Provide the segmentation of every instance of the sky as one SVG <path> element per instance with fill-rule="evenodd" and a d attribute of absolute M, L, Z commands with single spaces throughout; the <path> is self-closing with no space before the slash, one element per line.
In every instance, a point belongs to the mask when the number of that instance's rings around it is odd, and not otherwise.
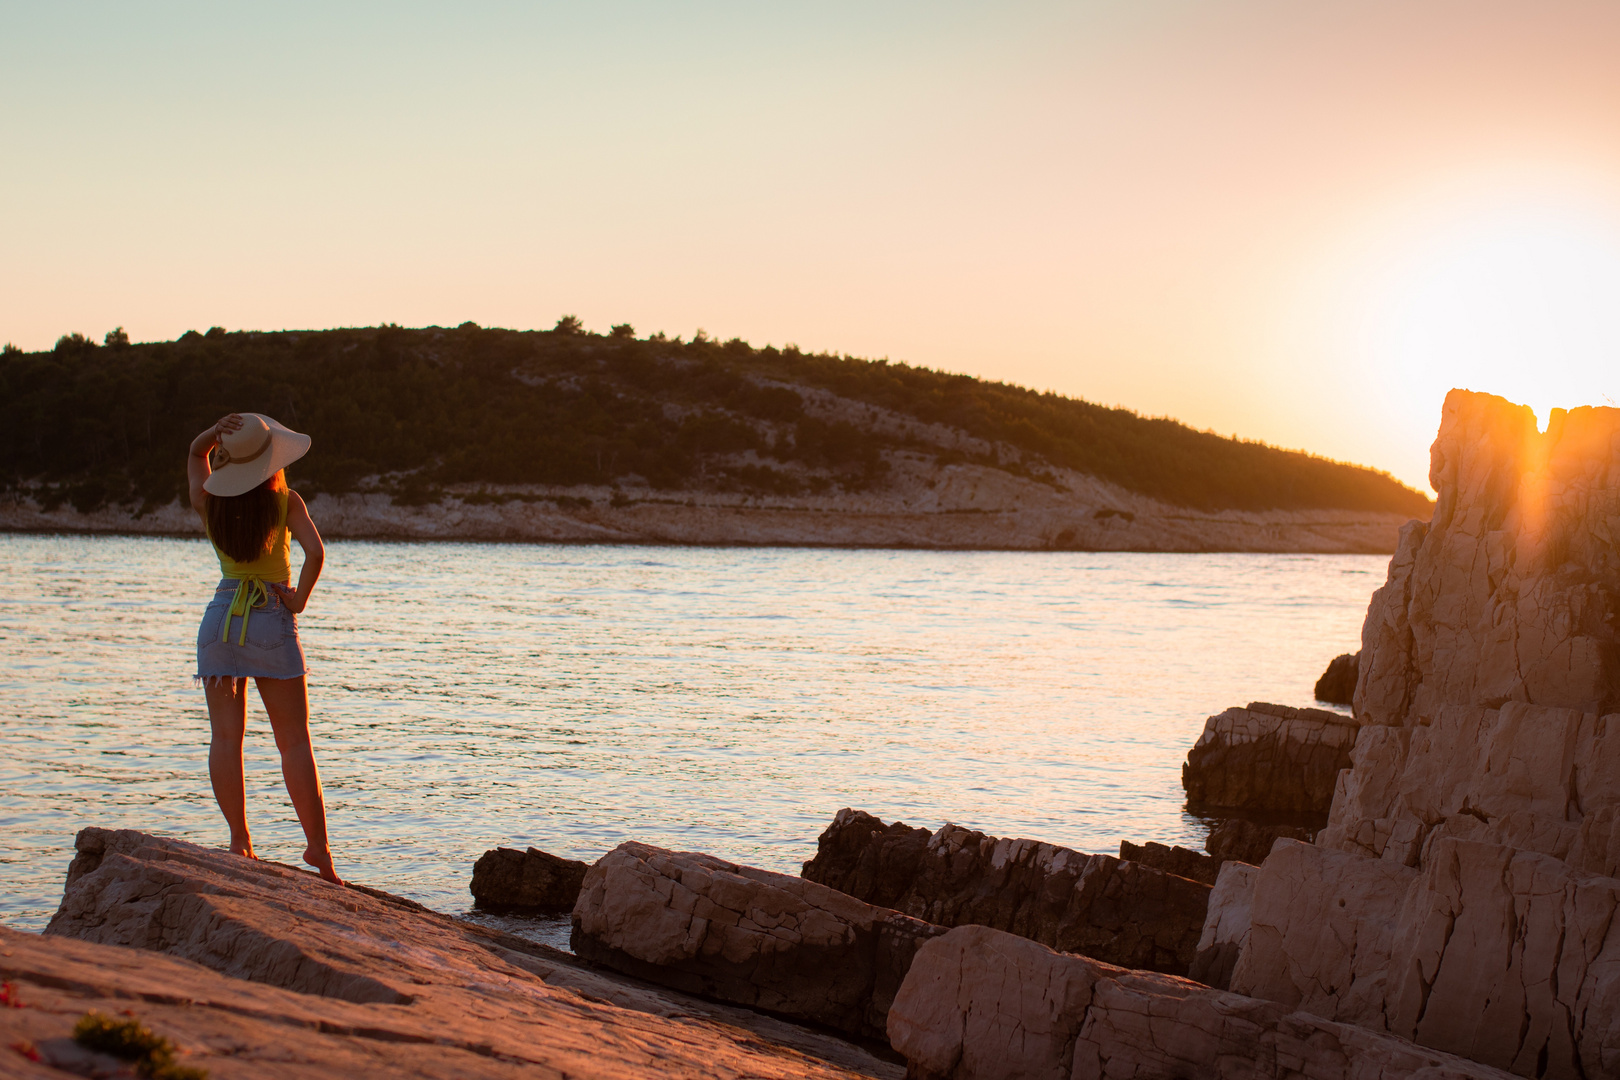
<path fill-rule="evenodd" d="M 161 340 L 208 326 L 264 330 L 400 323 L 548 328 L 566 313 L 603 332 L 612 324 L 893 360 L 1018 383 L 1387 470 L 1422 490 L 1444 391 L 1461 385 L 1548 409 L 1620 400 L 1620 3 L 1564 0 L 1122 0 L 1118 2 L 740 3 L 28 3 L 0 0 L 0 340 L 40 350 L 67 332 Z"/>

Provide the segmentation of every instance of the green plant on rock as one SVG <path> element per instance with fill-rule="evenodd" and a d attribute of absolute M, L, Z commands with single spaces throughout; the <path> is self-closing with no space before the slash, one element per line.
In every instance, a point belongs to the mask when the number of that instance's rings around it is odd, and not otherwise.
<path fill-rule="evenodd" d="M 157 1035 L 133 1018 L 118 1020 L 94 1011 L 85 1014 L 75 1025 L 72 1036 L 75 1042 L 89 1050 L 105 1053 L 133 1063 L 136 1074 L 148 1080 L 207 1080 L 207 1070 L 179 1065 L 175 1062 L 176 1047 L 169 1040 Z"/>

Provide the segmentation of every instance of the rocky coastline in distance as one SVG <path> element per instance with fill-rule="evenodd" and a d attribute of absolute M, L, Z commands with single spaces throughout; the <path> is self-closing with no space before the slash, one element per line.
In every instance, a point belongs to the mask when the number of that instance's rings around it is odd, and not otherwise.
<path fill-rule="evenodd" d="M 974 464 L 937 465 L 920 461 L 894 466 L 883 491 L 786 496 L 621 487 L 482 486 L 443 493 L 436 501 L 406 505 L 381 492 L 311 496 L 310 510 L 326 538 L 339 539 L 915 548 L 919 549 L 1386 554 L 1392 552 L 1408 514 L 1360 510 L 1200 511 L 1161 502 L 1080 474 L 1062 477 L 1063 488 Z M 27 488 L 0 494 L 0 531 L 202 536 L 198 515 L 177 501 L 140 512 L 132 505 L 109 505 L 83 512 L 64 502 L 48 508 Z"/>
<path fill-rule="evenodd" d="M 1104 551 L 1390 553 L 1403 523 L 1430 510 L 1428 498 L 1380 472 L 1050 393 L 900 364 L 707 339 L 636 338 L 628 326 L 598 336 L 565 319 L 552 332 L 515 331 L 473 326 L 188 334 L 177 341 L 100 346 L 67 337 L 50 352 L 0 355 L 0 384 L 12 389 L 11 422 L 0 429 L 0 530 L 196 535 L 199 525 L 184 504 L 179 461 L 194 433 L 232 409 L 265 412 L 312 436 L 314 451 L 288 473 L 325 535 L 333 538 Z M 83 429 L 83 416 L 108 416 L 109 424 Z"/>
<path fill-rule="evenodd" d="M 1408 525 L 1363 626 L 1350 714 L 1253 702 L 1209 717 L 1182 770 L 1190 810 L 1223 820 L 1203 854 L 1151 843 L 1122 845 L 1122 859 L 945 824 L 931 830 L 841 810 L 798 877 L 628 841 L 591 864 L 499 848 L 478 861 L 472 891 L 502 906 L 570 910 L 573 955 L 435 913 L 375 890 L 332 886 L 306 872 L 130 831 L 82 830 L 60 908 L 42 937 L 0 930 L 0 974 L 8 981 L 0 1031 L 21 1077 L 105 1069 L 66 1035 L 81 1012 L 126 1010 L 180 1047 L 182 1061 L 225 1076 L 410 1074 L 424 1076 L 863 1076 L 915 1080 L 1274 1078 L 1307 1080 L 1620 1077 L 1620 554 L 1613 525 L 1620 500 L 1620 409 L 1576 409 L 1538 433 L 1532 413 L 1497 398 L 1455 390 L 1447 399 L 1433 461 L 1438 502 L 1431 522 Z"/>

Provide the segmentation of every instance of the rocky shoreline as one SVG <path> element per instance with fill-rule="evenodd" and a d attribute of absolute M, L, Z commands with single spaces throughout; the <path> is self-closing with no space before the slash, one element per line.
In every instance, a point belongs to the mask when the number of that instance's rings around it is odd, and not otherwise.
<path fill-rule="evenodd" d="M 882 547 L 936 549 L 1389 554 L 1408 518 L 1401 514 L 1339 510 L 1201 512 L 1165 504 L 1074 472 L 1047 484 L 984 466 L 965 464 L 907 470 L 902 461 L 882 492 L 784 496 L 598 487 L 485 487 L 456 491 L 423 505 L 400 505 L 386 494 L 313 495 L 311 514 L 327 538 L 772 546 Z M 176 501 L 138 514 L 133 506 L 109 506 L 84 513 L 65 503 L 47 509 L 27 490 L 0 494 L 0 531 L 201 536 L 196 515 Z"/>
<path fill-rule="evenodd" d="M 0 932 L 1 1029 L 16 1076 L 110 1075 L 113 1067 L 68 1036 L 82 1012 L 127 1013 L 177 1045 L 182 1063 L 222 1076 L 863 1076 L 913 1080 L 1276 1078 L 1307 1080 L 1620 1077 L 1620 451 L 1620 410 L 1577 409 L 1538 433 L 1530 411 L 1484 395 L 1452 392 L 1434 450 L 1435 518 L 1408 527 L 1364 623 L 1351 715 L 1257 703 L 1212 715 L 1182 771 L 1190 806 L 1224 816 L 1203 853 L 1127 842 L 1120 859 L 943 824 L 931 830 L 840 810 L 799 877 L 628 841 L 588 866 L 532 850 L 495 849 L 474 868 L 473 894 L 503 909 L 571 910 L 573 955 L 445 916 L 364 886 L 334 887 L 306 872 L 130 831 L 82 830 L 60 908 L 43 936 Z"/>

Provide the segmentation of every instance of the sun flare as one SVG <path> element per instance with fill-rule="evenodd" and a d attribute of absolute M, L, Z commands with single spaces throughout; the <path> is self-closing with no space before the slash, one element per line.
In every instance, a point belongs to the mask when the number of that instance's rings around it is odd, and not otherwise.
<path fill-rule="evenodd" d="M 1620 208 L 1576 198 L 1520 195 L 1452 208 L 1434 225 L 1406 233 L 1373 289 L 1366 327 L 1365 355 L 1410 399 L 1432 409 L 1452 386 L 1490 392 L 1533 407 L 1544 430 L 1551 408 L 1615 404 L 1620 397 Z"/>

